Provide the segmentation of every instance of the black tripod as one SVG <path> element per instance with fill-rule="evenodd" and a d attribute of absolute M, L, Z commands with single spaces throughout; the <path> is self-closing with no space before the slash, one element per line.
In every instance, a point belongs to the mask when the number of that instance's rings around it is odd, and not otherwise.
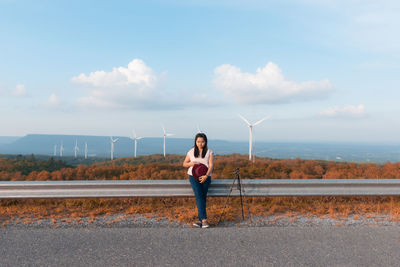
<path fill-rule="evenodd" d="M 247 208 L 248 216 L 251 218 L 248 205 L 246 200 L 245 197 L 245 191 L 241 183 L 240 169 L 236 167 L 236 171 L 234 173 L 234 177 L 235 177 L 231 186 L 230 189 L 228 196 L 227 196 L 225 204 L 217 225 L 219 225 L 220 222 L 224 214 L 227 204 L 228 201 L 234 187 L 235 182 L 237 181 L 237 190 L 239 190 L 241 206 L 242 216 L 242 220 L 244 220 L 244 215 L 243 198 L 244 200 Z"/>

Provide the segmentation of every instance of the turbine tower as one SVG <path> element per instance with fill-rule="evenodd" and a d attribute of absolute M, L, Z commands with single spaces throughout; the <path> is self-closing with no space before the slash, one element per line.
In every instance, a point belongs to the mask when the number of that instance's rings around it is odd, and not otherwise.
<path fill-rule="evenodd" d="M 61 140 L 60 151 L 60 157 L 64 156 L 63 155 L 64 147 L 63 148 L 63 143 Z"/>
<path fill-rule="evenodd" d="M 54 156 L 58 155 L 57 154 L 57 145 L 54 145 Z"/>
<path fill-rule="evenodd" d="M 167 136 L 171 136 L 175 134 L 169 133 L 167 133 L 163 125 L 161 125 L 163 130 L 163 149 L 164 159 L 166 155 L 166 138 Z"/>
<path fill-rule="evenodd" d="M 130 139 L 134 140 L 134 155 L 135 159 L 137 155 L 137 140 L 139 140 L 143 138 L 144 137 L 137 137 L 135 130 L 133 130 L 133 137 L 130 137 Z"/>
<path fill-rule="evenodd" d="M 77 158 L 77 153 L 79 150 L 79 148 L 77 144 L 77 140 L 76 139 L 74 150 L 74 157 Z"/>
<path fill-rule="evenodd" d="M 85 142 L 84 156 L 86 160 L 88 156 L 88 151 L 87 142 Z"/>
<path fill-rule="evenodd" d="M 111 137 L 110 136 L 111 146 L 111 160 L 113 160 L 114 156 L 114 143 L 118 141 L 120 139 L 118 138 L 114 139 Z"/>
<path fill-rule="evenodd" d="M 197 133 L 203 133 L 200 129 L 199 124 L 197 124 Z"/>
<path fill-rule="evenodd" d="M 267 119 L 269 119 L 269 116 L 262 119 L 252 124 L 249 121 L 239 114 L 238 114 L 241 119 L 248 125 L 249 129 L 249 158 L 250 162 L 252 158 L 253 140 L 253 127 L 256 126 L 262 122 Z"/>

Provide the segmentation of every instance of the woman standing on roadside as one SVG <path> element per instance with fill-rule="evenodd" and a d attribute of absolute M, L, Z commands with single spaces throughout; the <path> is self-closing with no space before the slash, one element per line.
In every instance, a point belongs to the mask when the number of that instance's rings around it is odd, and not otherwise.
<path fill-rule="evenodd" d="M 193 226 L 197 227 L 206 228 L 210 227 L 207 221 L 206 206 L 206 199 L 209 186 L 211 182 L 211 175 L 213 168 L 213 153 L 207 146 L 207 136 L 203 133 L 199 133 L 195 136 L 194 147 L 189 150 L 183 163 L 183 167 L 189 167 L 188 172 L 190 182 L 196 198 L 196 202 L 198 210 L 198 217 L 199 221 L 193 223 Z"/>

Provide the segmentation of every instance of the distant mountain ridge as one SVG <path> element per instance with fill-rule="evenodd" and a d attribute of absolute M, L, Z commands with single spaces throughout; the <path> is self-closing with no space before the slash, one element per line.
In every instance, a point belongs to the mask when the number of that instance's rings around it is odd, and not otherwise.
<path fill-rule="evenodd" d="M 0 136 L 0 145 L 3 144 L 8 144 L 13 142 L 19 139 L 20 138 L 22 137 L 12 136 Z"/>
<path fill-rule="evenodd" d="M 340 143 L 311 143 L 289 142 L 256 142 L 254 148 L 256 157 L 258 156 L 276 158 L 293 158 L 365 162 L 381 162 L 390 161 L 395 162 L 400 161 L 400 145 L 362 144 Z M 110 158 L 110 137 L 106 136 L 62 135 L 29 134 L 23 137 L 10 137 L 0 138 L 0 154 L 20 154 L 53 155 L 55 144 L 57 147 L 57 156 L 59 156 L 59 150 L 62 141 L 64 148 L 63 156 L 74 156 L 74 151 L 75 141 L 77 141 L 79 149 L 78 157 L 83 157 L 84 153 L 84 147 L 85 141 L 88 145 L 88 157 Z M 242 141 L 209 140 L 209 146 L 217 155 L 237 153 L 242 154 L 248 154 L 248 142 Z M 151 138 L 145 138 L 138 141 L 137 155 L 163 154 L 163 138 L 153 137 Z M 193 139 L 189 138 L 167 138 L 166 145 L 166 150 L 168 154 L 173 154 L 184 155 L 194 144 Z M 114 136 L 114 138 L 120 138 L 115 144 L 114 158 L 133 156 L 134 146 L 134 142 L 130 138 Z"/>
<path fill-rule="evenodd" d="M 110 137 L 106 136 L 93 136 L 71 135 L 53 135 L 29 134 L 20 138 L 11 143 L 0 145 L 0 153 L 7 154 L 34 154 L 53 155 L 54 151 L 54 145 L 59 156 L 61 143 L 62 143 L 64 148 L 63 155 L 66 156 L 70 156 L 74 155 L 74 148 L 76 140 L 79 148 L 78 156 L 84 156 L 84 144 L 87 143 L 88 147 L 88 155 L 107 158 L 110 157 Z M 145 155 L 162 153 L 162 148 L 163 138 L 145 138 L 138 141 L 138 155 Z M 115 157 L 124 157 L 133 155 L 133 142 L 130 138 L 114 136 L 114 138 L 120 138 L 115 144 Z M 177 145 L 180 147 L 190 147 L 191 139 L 185 139 L 167 138 L 166 147 L 168 153 L 180 154 Z"/>

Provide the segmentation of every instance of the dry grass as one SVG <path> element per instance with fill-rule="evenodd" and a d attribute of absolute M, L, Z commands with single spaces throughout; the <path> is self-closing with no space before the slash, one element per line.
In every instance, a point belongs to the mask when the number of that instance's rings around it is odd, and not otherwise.
<path fill-rule="evenodd" d="M 197 216 L 197 209 L 194 198 L 136 198 L 134 199 L 77 199 L 55 200 L 0 200 L 0 225 L 4 227 L 12 220 L 18 220 L 22 223 L 32 223 L 32 217 L 37 220 L 50 219 L 54 224 L 63 220 L 72 223 L 81 223 L 83 217 L 89 218 L 89 223 L 94 222 L 99 215 L 124 214 L 128 215 L 141 214 L 148 217 L 157 218 L 164 217 L 186 223 L 195 220 Z M 115 179 L 119 180 L 138 179 L 187 179 L 186 170 L 181 166 L 184 156 L 180 155 L 168 155 L 166 159 L 161 155 L 153 155 L 136 158 L 124 158 L 102 164 L 94 164 L 90 166 L 80 165 L 75 168 L 64 168 L 53 171 L 38 170 L 27 173 L 32 164 L 40 167 L 42 163 L 34 161 L 26 161 L 16 162 L 4 159 L 0 161 L 0 180 L 78 180 Z M 276 160 L 268 158 L 258 158 L 255 163 L 249 162 L 245 155 L 216 156 L 213 178 L 232 178 L 236 167 L 241 167 L 242 178 L 253 179 L 263 178 L 284 179 L 298 178 L 303 179 L 319 178 L 317 179 L 377 178 L 382 177 L 400 179 L 400 162 L 380 165 L 373 163 L 363 164 L 316 161 L 310 161 L 298 159 L 290 160 Z M 261 197 L 259 198 L 247 198 L 249 204 L 245 210 L 246 217 L 249 209 L 251 214 L 262 216 L 285 216 L 295 220 L 296 215 L 338 218 L 346 217 L 350 215 L 361 216 L 389 215 L 392 220 L 400 220 L 400 197 Z M 218 197 L 208 197 L 207 210 L 210 223 L 216 223 L 219 219 L 226 199 Z M 223 217 L 223 221 L 235 221 L 240 220 L 241 214 L 239 198 L 231 198 Z M 118 218 L 113 221 L 117 222 L 125 218 Z"/>
<path fill-rule="evenodd" d="M 173 221 L 188 223 L 197 219 L 197 209 L 194 198 L 138 198 L 134 199 L 79 199 L 57 200 L 0 200 L 0 224 L 3 228 L 10 220 L 17 219 L 26 224 L 32 224 L 32 217 L 40 220 L 49 219 L 54 223 L 61 221 L 69 223 L 81 223 L 83 217 L 90 217 L 89 222 L 94 222 L 97 215 L 123 214 L 128 215 L 139 214 L 151 218 L 165 217 Z M 358 220 L 360 216 L 370 216 L 382 214 L 390 215 L 391 220 L 398 221 L 400 217 L 400 197 L 257 197 L 247 197 L 244 212 L 247 218 L 249 210 L 251 214 L 261 216 L 282 215 L 288 217 L 294 217 L 298 215 L 337 218 L 355 215 L 353 219 Z M 223 210 L 226 199 L 219 197 L 208 197 L 207 204 L 207 212 L 210 223 L 217 223 Z M 240 198 L 230 198 L 224 212 L 223 221 L 239 221 L 241 217 Z M 119 222 L 127 217 L 119 216 L 112 222 Z"/>

